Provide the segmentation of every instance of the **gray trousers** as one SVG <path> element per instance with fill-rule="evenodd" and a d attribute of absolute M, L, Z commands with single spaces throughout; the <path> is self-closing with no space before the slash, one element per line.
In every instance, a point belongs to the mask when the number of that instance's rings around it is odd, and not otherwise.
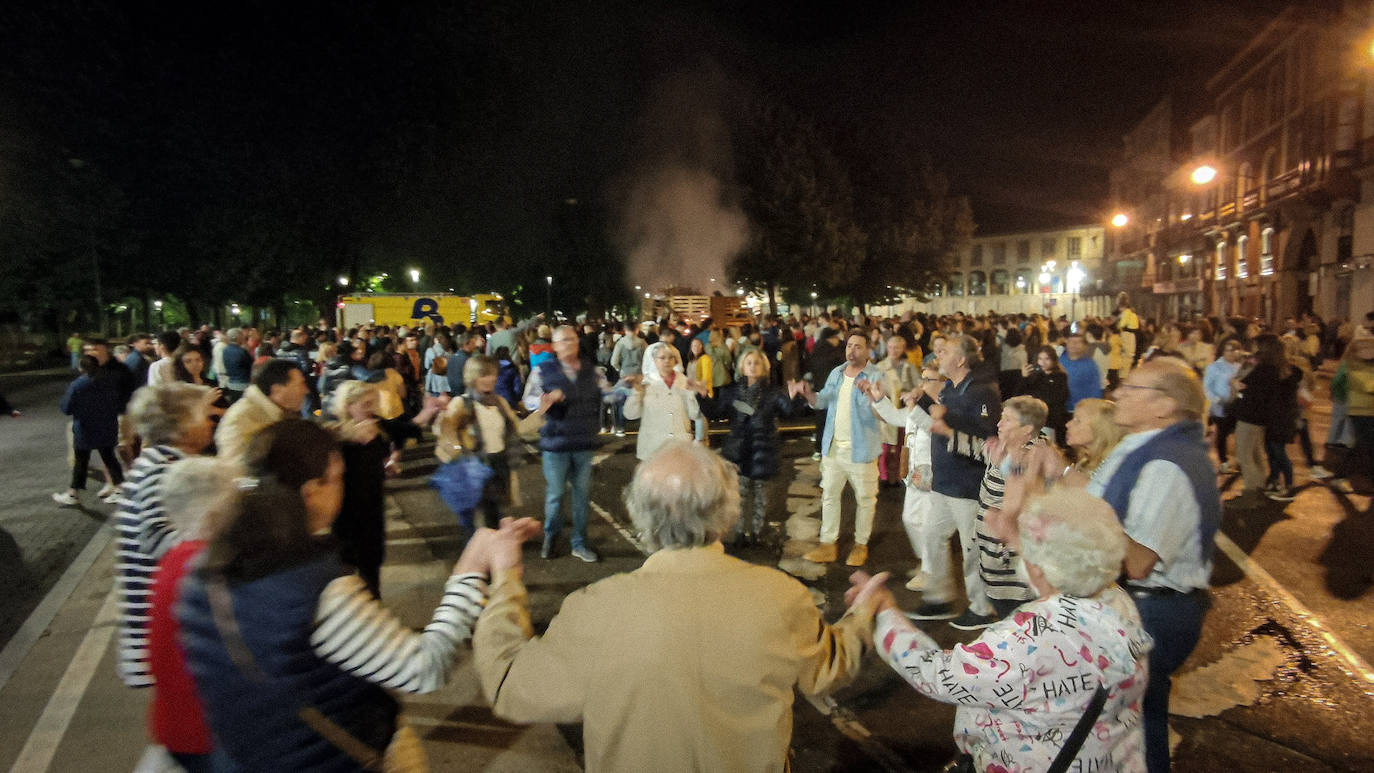
<path fill-rule="evenodd" d="M 761 532 L 765 521 L 765 515 L 767 507 L 767 485 L 770 481 L 763 479 L 756 480 L 741 476 L 739 480 L 739 487 L 741 514 L 740 523 L 736 530 L 757 535 Z M 752 508 L 748 505 L 752 494 Z"/>

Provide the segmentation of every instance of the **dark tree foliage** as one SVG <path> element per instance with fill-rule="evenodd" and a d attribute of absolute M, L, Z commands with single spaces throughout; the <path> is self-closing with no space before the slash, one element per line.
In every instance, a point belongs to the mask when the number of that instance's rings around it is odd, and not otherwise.
<path fill-rule="evenodd" d="M 845 169 L 814 126 L 782 105 L 759 100 L 747 107 L 736 135 L 737 179 L 742 207 L 750 220 L 752 231 L 750 243 L 730 267 L 732 283 L 768 294 L 771 310 L 776 313 L 779 287 L 816 287 L 828 295 L 852 282 L 862 254 L 863 233 L 857 226 L 853 211 L 853 195 Z"/>

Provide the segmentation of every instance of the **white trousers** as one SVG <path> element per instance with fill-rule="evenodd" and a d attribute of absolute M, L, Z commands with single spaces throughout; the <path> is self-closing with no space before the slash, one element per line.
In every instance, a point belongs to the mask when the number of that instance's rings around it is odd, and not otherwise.
<path fill-rule="evenodd" d="M 957 498 L 931 491 L 934 502 L 933 510 L 936 521 L 945 522 L 952 521 L 958 531 L 963 559 L 963 579 L 969 607 L 976 615 L 994 615 L 994 609 L 986 593 L 986 586 L 979 572 L 980 565 L 976 535 L 977 500 Z M 924 600 L 934 603 L 951 601 L 953 594 L 948 591 L 950 578 L 952 574 L 948 568 L 943 568 L 938 578 L 934 576 L 933 567 L 930 573 L 937 587 L 923 594 Z M 941 596 L 942 591 L 949 595 Z"/>
<path fill-rule="evenodd" d="M 950 557 L 949 540 L 957 530 L 956 524 L 947 517 L 946 511 L 937 511 L 934 499 L 935 493 L 908 486 L 903 503 L 902 521 L 924 579 L 925 594 L 935 601 L 947 600 L 953 597 L 953 587 L 950 578 Z"/>
<path fill-rule="evenodd" d="M 854 539 L 856 544 L 867 545 L 871 532 L 875 513 L 878 488 L 878 471 L 877 462 L 858 463 L 826 456 L 821 460 L 822 522 L 819 538 L 822 543 L 834 544 L 838 539 L 841 516 L 841 497 L 846 482 L 853 487 L 856 504 Z"/>

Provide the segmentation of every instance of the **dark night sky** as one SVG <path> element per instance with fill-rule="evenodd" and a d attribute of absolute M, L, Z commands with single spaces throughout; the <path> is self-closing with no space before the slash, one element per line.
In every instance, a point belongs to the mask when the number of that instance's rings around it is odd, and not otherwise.
<path fill-rule="evenodd" d="M 311 154 L 327 182 L 306 196 L 348 195 L 348 167 L 361 147 L 384 148 L 394 125 L 422 140 L 396 149 L 402 173 L 371 175 L 392 187 L 360 197 L 373 213 L 366 251 L 414 254 L 433 267 L 455 254 L 519 261 L 559 238 L 562 201 L 572 196 L 591 204 L 607 229 L 629 173 L 649 155 L 671 153 L 710 159 L 719 134 L 686 133 L 699 149 L 664 149 L 676 136 L 653 125 L 664 100 L 694 110 L 733 90 L 770 93 L 840 133 L 858 125 L 909 130 L 972 202 L 980 232 L 1094 221 L 1102 216 L 1107 169 L 1120 149 L 1120 138 L 1172 84 L 1200 90 L 1204 81 L 1285 5 L 1277 0 L 1106 0 L 1088 3 L 980 2 L 777 3 L 773 0 L 587 3 L 546 2 L 390 5 L 346 2 L 299 5 L 245 1 L 210 11 L 56 0 L 0 16 L 0 106 L 19 120 L 0 121 L 0 130 L 50 132 L 73 153 L 119 155 L 125 151 L 91 138 L 127 135 L 147 158 L 174 153 L 156 127 L 205 125 L 206 141 L 226 154 L 216 162 L 232 178 L 236 148 L 270 171 L 273 154 Z M 65 90 L 81 96 L 47 113 Z M 729 159 L 706 161 L 728 174 Z"/>

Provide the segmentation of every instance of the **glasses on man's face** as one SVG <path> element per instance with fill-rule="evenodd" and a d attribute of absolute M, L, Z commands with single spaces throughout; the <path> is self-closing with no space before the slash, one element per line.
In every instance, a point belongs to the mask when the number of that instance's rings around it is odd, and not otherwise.
<path fill-rule="evenodd" d="M 1119 389 L 1140 390 L 1165 391 L 1160 387 L 1152 385 L 1147 385 L 1127 383 L 1121 383 Z"/>
<path fill-rule="evenodd" d="M 924 377 L 921 379 L 923 382 L 934 383 L 942 383 L 945 379 L 941 378 Z"/>

